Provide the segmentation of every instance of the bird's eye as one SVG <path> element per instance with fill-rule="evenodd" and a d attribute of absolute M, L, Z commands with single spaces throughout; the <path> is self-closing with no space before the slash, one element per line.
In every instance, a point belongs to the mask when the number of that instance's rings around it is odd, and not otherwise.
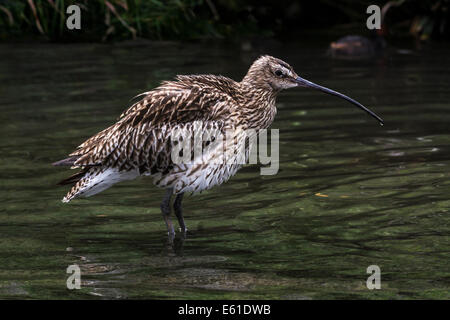
<path fill-rule="evenodd" d="M 281 70 L 276 70 L 275 73 L 275 75 L 280 77 L 281 75 L 282 77 L 283 73 Z"/>

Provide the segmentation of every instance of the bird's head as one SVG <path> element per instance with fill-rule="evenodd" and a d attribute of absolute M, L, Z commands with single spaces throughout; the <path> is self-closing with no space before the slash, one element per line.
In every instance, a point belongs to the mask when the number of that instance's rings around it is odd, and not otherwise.
<path fill-rule="evenodd" d="M 383 120 L 370 110 L 355 100 L 343 94 L 325 87 L 318 85 L 299 76 L 289 64 L 277 58 L 271 56 L 265 55 L 254 61 L 243 80 L 242 83 L 249 85 L 257 89 L 277 93 L 282 90 L 297 87 L 303 87 L 316 89 L 325 93 L 339 97 L 357 106 L 379 121 L 382 126 Z"/>
<path fill-rule="evenodd" d="M 264 89 L 276 92 L 286 89 L 298 86 L 296 79 L 298 76 L 290 65 L 283 61 L 274 57 L 266 55 L 256 59 L 249 69 L 248 72 L 243 81 Z"/>

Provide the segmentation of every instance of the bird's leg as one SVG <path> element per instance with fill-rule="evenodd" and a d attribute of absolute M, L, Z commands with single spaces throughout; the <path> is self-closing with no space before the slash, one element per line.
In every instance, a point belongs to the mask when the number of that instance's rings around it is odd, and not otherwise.
<path fill-rule="evenodd" d="M 173 193 L 173 189 L 172 188 L 168 188 L 161 204 L 161 211 L 167 227 L 169 236 L 174 236 L 175 232 L 174 233 L 174 228 L 172 222 L 170 218 L 171 209 L 170 204 L 171 197 Z"/>
<path fill-rule="evenodd" d="M 184 193 L 181 193 L 176 196 L 176 197 L 173 205 L 175 214 L 177 218 L 179 223 L 180 229 L 183 233 L 186 233 L 187 231 L 184 220 L 182 210 L 182 201 Z"/>

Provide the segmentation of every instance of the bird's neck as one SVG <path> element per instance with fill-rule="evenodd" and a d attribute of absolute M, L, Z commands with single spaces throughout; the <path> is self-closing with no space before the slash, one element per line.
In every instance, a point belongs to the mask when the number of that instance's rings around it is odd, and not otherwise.
<path fill-rule="evenodd" d="M 276 100 L 277 92 L 266 86 L 258 86 L 253 83 L 246 82 L 245 79 L 240 83 L 241 95 L 243 100 L 240 104 L 243 106 L 242 111 L 249 128 L 264 129 L 269 127 L 273 121 L 276 113 L 276 108 L 275 104 Z"/>

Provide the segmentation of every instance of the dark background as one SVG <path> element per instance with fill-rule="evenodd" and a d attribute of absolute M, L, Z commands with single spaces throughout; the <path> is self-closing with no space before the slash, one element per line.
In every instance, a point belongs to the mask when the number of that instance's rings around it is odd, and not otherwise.
<path fill-rule="evenodd" d="M 366 10 L 369 5 L 390 6 L 384 18 L 384 35 L 391 38 L 410 39 L 423 42 L 434 41 L 449 41 L 450 37 L 449 15 L 450 0 L 412 0 L 380 1 L 368 0 L 342 1 L 324 0 L 313 1 L 291 0 L 270 1 L 266 0 L 166 0 L 65 0 L 0 0 L 0 41 L 55 41 L 59 42 L 86 41 L 90 42 L 127 40 L 141 38 L 155 40 L 190 40 L 221 39 L 227 41 L 251 38 L 270 38 L 282 41 L 289 41 L 303 37 L 313 38 L 334 37 L 349 34 L 371 35 L 364 24 L 368 16 Z M 81 8 L 81 30 L 68 30 L 65 26 L 67 15 L 64 10 L 71 4 L 78 4 Z"/>

